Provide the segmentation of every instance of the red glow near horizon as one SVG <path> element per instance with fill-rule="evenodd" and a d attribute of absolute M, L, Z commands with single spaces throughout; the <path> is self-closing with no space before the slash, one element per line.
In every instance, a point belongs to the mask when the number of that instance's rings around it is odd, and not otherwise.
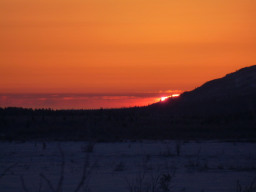
<path fill-rule="evenodd" d="M 0 107 L 12 107 L 37 108 L 41 108 L 64 109 L 89 109 L 112 108 L 118 108 L 140 106 L 146 106 L 157 102 L 166 100 L 167 98 L 179 96 L 182 91 L 178 90 L 173 91 L 169 91 L 165 93 L 163 91 L 160 93 L 139 93 L 117 94 L 52 94 L 0 94 Z"/>
<path fill-rule="evenodd" d="M 118 108 L 140 106 L 146 106 L 154 103 L 159 101 L 159 97 L 156 92 L 155 94 L 139 94 L 117 95 L 102 95 L 70 94 L 12 94 L 0 95 L 0 107 L 12 107 L 37 108 L 41 108 L 64 109 L 89 109 L 112 108 Z"/>

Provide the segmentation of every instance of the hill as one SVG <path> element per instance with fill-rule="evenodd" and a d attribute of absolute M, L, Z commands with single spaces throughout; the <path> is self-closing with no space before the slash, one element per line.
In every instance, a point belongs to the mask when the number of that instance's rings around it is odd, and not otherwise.
<path fill-rule="evenodd" d="M 157 103 L 152 105 L 153 108 L 169 109 L 169 112 L 175 112 L 181 114 L 193 114 L 208 115 L 222 115 L 235 114 L 250 113 L 251 115 L 255 115 L 256 107 L 256 64 L 254 66 L 243 68 L 233 73 L 227 74 L 225 77 L 209 81 L 194 90 L 188 92 L 184 92 L 179 98 L 171 98 L 165 103 Z"/>

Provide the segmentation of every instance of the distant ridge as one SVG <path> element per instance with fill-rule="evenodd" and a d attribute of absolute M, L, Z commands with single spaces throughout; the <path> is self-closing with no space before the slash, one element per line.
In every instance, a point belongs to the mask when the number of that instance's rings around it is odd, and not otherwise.
<path fill-rule="evenodd" d="M 243 68 L 233 73 L 228 74 L 224 77 L 219 79 L 212 80 L 204 84 L 200 87 L 195 89 L 195 90 L 189 92 L 185 92 L 182 96 L 182 97 L 186 97 L 189 95 L 200 96 L 200 99 L 213 98 L 223 97 L 230 96 L 244 95 L 255 94 L 256 88 L 256 65 L 253 66 L 244 68 Z"/>
<path fill-rule="evenodd" d="M 252 66 L 243 68 L 235 72 L 228 74 L 224 77 L 207 82 L 201 86 L 189 92 L 184 92 L 178 99 L 171 98 L 165 103 L 157 103 L 152 105 L 153 108 L 162 108 L 167 109 L 174 112 L 183 114 L 191 114 L 212 115 L 227 114 L 249 112 L 255 114 L 256 108 L 256 65 Z"/>

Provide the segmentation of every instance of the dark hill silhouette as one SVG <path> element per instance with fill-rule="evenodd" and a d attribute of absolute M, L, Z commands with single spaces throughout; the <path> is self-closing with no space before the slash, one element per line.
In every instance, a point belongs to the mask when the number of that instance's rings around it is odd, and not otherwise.
<path fill-rule="evenodd" d="M 217 115 L 249 113 L 255 116 L 256 106 L 256 64 L 254 66 L 243 68 L 233 73 L 228 74 L 224 77 L 210 81 L 195 89 L 193 91 L 185 92 L 178 98 L 170 98 L 167 102 L 163 103 L 157 103 L 150 106 L 153 108 L 172 111 L 181 114 L 187 114 L 195 115 L 193 114 L 207 115 Z"/>

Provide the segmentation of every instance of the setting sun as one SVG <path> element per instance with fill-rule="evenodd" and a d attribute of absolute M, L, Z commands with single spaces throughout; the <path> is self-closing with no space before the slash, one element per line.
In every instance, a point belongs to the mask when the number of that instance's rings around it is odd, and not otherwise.
<path fill-rule="evenodd" d="M 159 100 L 164 101 L 168 98 L 169 98 L 168 95 L 167 97 L 161 97 L 161 99 Z"/>
<path fill-rule="evenodd" d="M 164 96 L 160 98 L 161 103 L 163 101 L 164 101 L 169 98 L 178 97 L 181 95 L 179 94 L 173 94 L 170 96 Z"/>
<path fill-rule="evenodd" d="M 172 94 L 172 97 L 179 97 L 181 95 L 179 94 Z"/>

